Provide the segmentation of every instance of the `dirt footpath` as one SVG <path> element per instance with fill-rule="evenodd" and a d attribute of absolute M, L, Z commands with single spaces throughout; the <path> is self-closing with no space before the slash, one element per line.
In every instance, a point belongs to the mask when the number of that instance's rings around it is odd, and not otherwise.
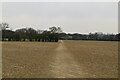
<path fill-rule="evenodd" d="M 74 78 L 85 77 L 86 73 L 85 74 L 82 70 L 82 67 L 76 62 L 71 54 L 65 46 L 63 41 L 60 41 L 60 43 L 58 47 L 55 52 L 55 56 L 53 57 L 55 57 L 53 61 L 51 63 L 51 67 L 52 67 L 51 71 L 54 75 L 55 79 L 56 77 L 59 78 Z"/>

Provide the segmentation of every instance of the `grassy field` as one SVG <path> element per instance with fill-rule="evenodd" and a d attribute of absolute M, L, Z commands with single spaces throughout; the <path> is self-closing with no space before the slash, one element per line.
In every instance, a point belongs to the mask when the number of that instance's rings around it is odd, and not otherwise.
<path fill-rule="evenodd" d="M 84 72 L 89 72 L 89 74 L 93 74 L 97 77 L 117 77 L 118 61 L 118 42 L 114 42 L 98 41 L 65 41 L 65 44 L 67 48 L 68 48 L 71 53 L 73 53 L 73 56 L 76 61 L 83 66 L 83 68 Z"/>
<path fill-rule="evenodd" d="M 55 42 L 51 43 L 53 42 L 3 42 L 3 78 L 115 78 L 117 77 L 118 61 L 118 42 L 102 41 L 84 41 L 64 40 L 66 41 L 61 41 L 57 43 Z"/>

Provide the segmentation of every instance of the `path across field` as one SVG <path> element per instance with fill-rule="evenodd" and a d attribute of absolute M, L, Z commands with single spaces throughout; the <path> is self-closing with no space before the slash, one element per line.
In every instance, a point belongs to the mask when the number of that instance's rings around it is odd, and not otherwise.
<path fill-rule="evenodd" d="M 3 77 L 8 78 L 33 78 L 101 78 L 101 77 L 105 78 L 107 77 L 111 78 L 116 78 L 117 76 L 117 55 L 117 42 L 106 42 L 82 41 L 62 41 L 62 40 L 57 43 L 45 42 L 47 43 L 41 42 L 3 42 Z"/>
<path fill-rule="evenodd" d="M 62 78 L 71 77 L 71 78 L 78 77 L 78 79 L 81 75 L 81 77 L 85 76 L 84 72 L 82 71 L 82 67 L 77 63 L 76 62 L 73 57 L 69 51 L 65 46 L 63 41 L 61 40 L 59 45 L 57 49 L 56 50 L 55 54 L 55 58 L 51 63 L 51 67 L 54 69 L 51 69 L 51 71 L 54 75 L 54 77 Z"/>

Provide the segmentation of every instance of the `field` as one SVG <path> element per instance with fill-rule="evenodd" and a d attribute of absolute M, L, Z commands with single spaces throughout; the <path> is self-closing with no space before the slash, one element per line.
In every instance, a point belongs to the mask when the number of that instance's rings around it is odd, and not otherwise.
<path fill-rule="evenodd" d="M 57 43 L 55 42 L 51 43 L 53 42 L 4 42 L 2 43 L 3 47 L 3 52 L 2 56 L 3 60 L 3 78 L 117 78 L 118 74 L 117 70 L 118 68 L 118 42 L 104 41 L 80 41 L 68 40 L 62 41 L 62 40 Z"/>

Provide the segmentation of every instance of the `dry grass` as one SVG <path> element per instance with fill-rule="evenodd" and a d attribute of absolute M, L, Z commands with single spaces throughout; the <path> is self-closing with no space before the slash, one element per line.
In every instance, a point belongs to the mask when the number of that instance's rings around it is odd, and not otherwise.
<path fill-rule="evenodd" d="M 62 42 L 65 42 L 63 43 L 39 42 L 3 42 L 3 78 L 51 78 L 56 77 L 55 74 L 59 77 L 66 75 L 67 79 L 69 76 L 67 76 L 69 73 L 72 77 L 89 78 L 107 78 L 107 77 L 111 78 L 115 78 L 117 77 L 118 59 L 118 42 L 96 41 L 71 41 L 67 40 Z M 83 71 L 86 75 L 82 76 L 81 74 L 79 77 L 77 70 L 78 69 L 79 69 Z M 70 73 L 65 70 L 63 69 L 69 69 Z M 63 67 L 60 68 L 59 65 Z M 64 70 L 59 70 L 62 69 Z M 75 71 L 70 71 L 73 70 Z M 61 45 L 62 43 L 62 47 Z"/>
<path fill-rule="evenodd" d="M 41 77 L 45 78 L 47 77 L 51 77 L 51 74 L 49 72 L 49 64 L 53 54 L 54 49 L 57 47 L 57 43 L 39 42 L 3 42 L 3 77 L 8 78 L 26 78 L 39 77 L 37 78 Z"/>
<path fill-rule="evenodd" d="M 83 66 L 84 71 L 83 69 L 83 71 L 90 73 L 88 74 L 92 74 L 96 77 L 99 78 L 103 77 L 101 78 L 108 78 L 106 77 L 113 78 L 114 78 L 118 76 L 118 42 L 102 41 L 64 41 L 64 42 L 66 46 L 72 54 L 72 55 L 77 62 L 82 66 Z"/>

